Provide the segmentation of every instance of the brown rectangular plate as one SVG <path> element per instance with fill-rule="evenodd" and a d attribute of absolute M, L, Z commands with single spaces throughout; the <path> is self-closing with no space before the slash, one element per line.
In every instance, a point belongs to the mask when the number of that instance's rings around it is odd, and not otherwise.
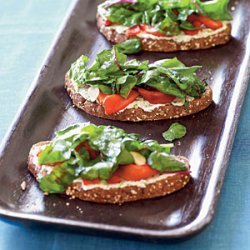
<path fill-rule="evenodd" d="M 214 92 L 214 103 L 204 112 L 177 120 L 187 127 L 187 136 L 175 144 L 174 153 L 188 157 L 191 163 L 192 181 L 182 190 L 166 197 L 130 203 L 121 206 L 113 205 L 102 205 L 76 200 L 71 200 L 62 196 L 44 196 L 33 177 L 29 173 L 27 169 L 27 155 L 32 144 L 51 138 L 54 131 L 76 122 L 91 122 L 95 124 L 110 124 L 121 127 L 128 132 L 142 133 L 145 138 L 156 139 L 164 143 L 161 133 L 166 130 L 173 121 L 145 122 L 136 123 L 114 122 L 93 117 L 82 112 L 73 107 L 64 89 L 64 76 L 71 65 L 83 52 L 93 58 L 96 54 L 111 45 L 99 33 L 96 27 L 95 18 L 97 1 L 93 0 L 76 1 L 42 68 L 40 73 L 32 86 L 23 106 L 4 141 L 0 152 L 0 190 L 5 190 L 0 192 L 0 214 L 10 219 L 28 222 L 40 222 L 89 231 L 97 230 L 139 237 L 160 239 L 179 238 L 197 233 L 210 222 L 214 214 L 230 154 L 246 90 L 249 75 L 250 35 L 249 27 L 250 19 L 250 1 L 242 0 L 237 4 L 232 1 L 230 5 L 235 7 L 232 33 L 233 37 L 232 41 L 226 45 L 207 50 L 193 51 L 174 53 L 140 53 L 137 58 L 153 61 L 164 58 L 169 58 L 176 56 L 188 65 L 202 65 L 201 78 L 207 78 Z M 20 185 L 24 180 L 27 184 L 26 192 L 21 190 Z"/>

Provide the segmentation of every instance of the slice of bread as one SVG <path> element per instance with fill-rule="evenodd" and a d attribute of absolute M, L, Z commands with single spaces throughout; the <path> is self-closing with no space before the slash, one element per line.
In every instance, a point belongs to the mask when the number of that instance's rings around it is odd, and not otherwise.
<path fill-rule="evenodd" d="M 127 202 L 158 197 L 167 195 L 181 189 L 189 182 L 190 178 L 190 171 L 181 171 L 183 172 L 171 173 L 167 173 L 163 174 L 150 178 L 146 180 L 138 181 L 126 181 L 116 184 L 104 184 L 84 185 L 81 179 L 77 179 L 73 184 L 68 187 L 65 193 L 73 198 L 78 198 L 82 200 L 95 202 L 100 203 L 104 203 L 121 204 Z M 38 159 L 37 155 L 44 147 L 49 141 L 45 141 L 36 144 L 31 148 L 28 159 L 28 168 L 33 175 L 37 178 L 45 174 L 41 173 L 42 165 L 38 165 Z M 189 164 L 188 160 L 184 157 L 178 156 L 179 160 L 183 161 L 189 170 Z"/>
<path fill-rule="evenodd" d="M 150 112 L 146 111 L 141 108 L 135 108 L 125 109 L 117 113 L 109 115 L 106 115 L 103 106 L 96 102 L 91 102 L 83 98 L 76 90 L 74 85 L 70 79 L 66 75 L 65 82 L 65 87 L 75 106 L 89 114 L 102 118 L 113 120 L 126 121 L 134 121 L 132 122 L 145 121 L 156 120 L 177 118 L 193 114 L 205 109 L 211 104 L 212 100 L 212 89 L 207 85 L 206 90 L 203 94 L 200 99 L 195 99 L 189 103 L 188 108 L 184 106 L 175 106 L 171 104 L 167 104 L 162 106 L 157 107 Z"/>
<path fill-rule="evenodd" d="M 101 33 L 110 41 L 114 43 L 121 43 L 129 39 L 136 38 L 141 39 L 142 49 L 147 51 L 164 52 L 170 52 L 182 50 L 188 50 L 205 49 L 224 44 L 230 40 L 231 36 L 231 23 L 223 20 L 223 27 L 217 30 L 205 29 L 197 34 L 195 35 L 188 35 L 182 34 L 177 36 L 167 37 L 159 37 L 151 35 L 145 33 L 141 33 L 135 36 L 131 37 L 127 36 L 125 30 L 118 31 L 117 26 L 113 25 L 109 26 L 105 26 L 105 19 L 97 12 L 97 25 Z"/>

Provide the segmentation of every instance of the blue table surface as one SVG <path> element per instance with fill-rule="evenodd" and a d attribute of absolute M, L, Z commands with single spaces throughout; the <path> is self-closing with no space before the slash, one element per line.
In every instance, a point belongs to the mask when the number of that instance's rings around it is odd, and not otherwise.
<path fill-rule="evenodd" d="M 250 182 L 250 100 L 248 91 L 245 101 L 237 134 L 235 140 L 230 162 L 224 183 L 215 218 L 209 226 L 198 235 L 185 241 L 177 243 L 162 243 L 158 244 L 112 238 L 90 236 L 79 233 L 65 232 L 54 230 L 47 231 L 40 228 L 31 228 L 9 224 L 0 219 L 0 249 L 61 249 L 103 249 L 169 249 L 173 250 L 178 249 L 250 249 L 250 194 L 248 186 Z M 1 141 L 22 102 L 28 89 L 40 66 L 70 5 L 74 1 L 66 0 L 0 0 L 0 84 L 0 139 Z"/>

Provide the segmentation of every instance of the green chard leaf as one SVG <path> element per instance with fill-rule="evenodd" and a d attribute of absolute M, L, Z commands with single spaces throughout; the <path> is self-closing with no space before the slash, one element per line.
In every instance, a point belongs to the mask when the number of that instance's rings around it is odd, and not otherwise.
<path fill-rule="evenodd" d="M 122 2 L 111 5 L 109 3 L 103 3 L 98 8 L 102 8 L 107 19 L 114 23 L 129 27 L 132 27 L 139 24 L 145 24 L 153 26 L 159 31 L 167 36 L 178 35 L 182 29 L 187 29 L 191 30 L 197 29 L 188 22 L 186 21 L 188 16 L 193 13 L 204 15 L 216 20 L 230 20 L 231 16 L 228 11 L 228 6 L 229 0 L 214 0 L 206 1 L 198 0 L 194 1 L 190 0 L 168 0 L 170 1 L 162 0 L 139 0 L 134 3 L 124 3 Z M 177 9 L 179 13 L 175 13 Z"/>
<path fill-rule="evenodd" d="M 52 193 L 61 193 L 65 191 L 69 185 L 71 185 L 74 179 L 76 178 L 75 173 L 76 165 L 72 165 L 68 162 L 66 162 L 55 168 L 51 171 L 51 173 L 45 176 L 39 180 L 39 186 L 42 190 L 43 192 Z"/>
<path fill-rule="evenodd" d="M 184 163 L 179 160 L 175 157 L 167 154 L 163 152 L 152 152 L 148 158 L 148 164 L 153 168 L 159 171 L 164 172 L 168 172 L 183 171 L 187 170 L 187 168 Z"/>
<path fill-rule="evenodd" d="M 172 142 L 173 141 L 176 139 L 179 139 L 185 136 L 187 131 L 186 128 L 186 127 L 179 123 L 173 123 L 169 128 L 169 129 L 162 134 L 165 140 L 168 141 Z"/>
<path fill-rule="evenodd" d="M 229 12 L 228 13 L 228 8 L 229 0 L 216 0 L 203 2 L 199 0 L 196 0 L 196 2 L 204 13 L 211 18 L 215 20 L 231 20 L 232 18 Z"/>
<path fill-rule="evenodd" d="M 141 43 L 140 39 L 129 39 L 131 40 L 126 40 L 125 42 L 117 44 L 118 45 L 115 45 L 116 48 L 120 50 L 120 52 L 124 53 L 125 54 L 135 54 L 141 51 L 142 50 Z"/>
<path fill-rule="evenodd" d="M 127 96 L 128 96 L 130 92 L 137 83 L 137 77 L 129 75 L 128 75 L 121 77 L 117 79 L 117 84 L 120 85 L 120 94 L 123 98 L 127 98 Z"/>
<path fill-rule="evenodd" d="M 88 58 L 84 56 L 78 59 L 76 63 L 72 64 L 69 74 L 70 78 L 80 86 L 85 85 L 90 86 L 90 85 L 98 87 L 104 94 L 120 94 L 123 98 L 127 98 L 131 90 L 137 86 L 145 87 L 146 86 L 156 89 L 163 93 L 175 96 L 179 98 L 185 99 L 187 95 L 192 97 L 199 98 L 204 91 L 206 84 L 204 83 L 197 77 L 196 72 L 201 67 L 199 66 L 186 67 L 183 63 L 176 58 L 160 60 L 150 64 L 146 61 L 139 61 L 135 59 L 127 60 L 127 56 L 121 52 L 115 45 L 111 50 L 105 50 L 98 54 L 91 66 L 87 67 Z"/>
<path fill-rule="evenodd" d="M 170 172 L 184 170 L 185 168 L 182 163 L 174 157 L 169 155 L 172 145 L 162 145 L 153 140 L 142 140 L 138 134 L 128 134 L 122 129 L 110 126 L 98 126 L 91 124 L 76 124 L 65 129 L 58 131 L 55 138 L 51 142 L 39 155 L 39 163 L 42 167 L 48 163 L 52 166 L 56 164 L 56 166 L 44 176 L 39 178 L 39 185 L 44 192 L 53 193 L 59 193 L 64 192 L 67 188 L 75 179 L 82 178 L 90 180 L 99 179 L 107 181 L 120 165 L 132 164 L 135 161 L 130 151 L 135 151 L 146 157 L 151 167 L 163 172 L 170 171 Z M 99 153 L 95 159 L 91 158 L 87 149 L 80 145 L 84 145 L 88 143 L 89 147 Z"/>

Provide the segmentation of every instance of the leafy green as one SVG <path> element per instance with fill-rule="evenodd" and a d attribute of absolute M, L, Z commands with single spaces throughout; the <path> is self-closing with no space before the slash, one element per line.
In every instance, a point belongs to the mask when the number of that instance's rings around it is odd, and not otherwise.
<path fill-rule="evenodd" d="M 134 163 L 134 159 L 130 152 L 126 149 L 123 149 L 119 155 L 117 159 L 117 163 L 120 165 L 125 165 Z"/>
<path fill-rule="evenodd" d="M 146 61 L 141 62 L 135 59 L 128 61 L 126 55 L 124 54 L 115 46 L 110 50 L 105 50 L 99 54 L 97 56 L 94 62 L 87 68 L 88 57 L 84 56 L 80 57 L 71 67 L 69 73 L 69 77 L 80 87 L 84 85 L 93 85 L 98 87 L 104 94 L 112 94 L 117 93 L 126 98 L 134 87 L 139 86 L 148 86 L 156 89 L 164 93 L 185 99 L 186 95 L 189 95 L 193 97 L 200 97 L 205 90 L 205 85 L 196 75 L 196 71 L 202 67 L 199 66 L 187 67 L 176 58 L 161 60 L 151 64 Z"/>
<path fill-rule="evenodd" d="M 119 91 L 118 91 L 122 97 L 126 98 L 131 90 L 137 83 L 137 78 L 136 76 L 126 75 L 124 76 L 123 76 L 118 79 L 117 80 L 117 86 L 120 86 Z"/>
<path fill-rule="evenodd" d="M 175 157 L 167 154 L 163 152 L 155 152 L 151 153 L 148 159 L 148 164 L 153 168 L 159 171 L 164 172 L 173 172 L 178 171 L 187 170 L 187 168 L 184 163 L 180 161 Z"/>
<path fill-rule="evenodd" d="M 218 20 L 231 20 L 231 16 L 228 11 L 228 8 L 229 0 L 216 0 L 203 2 L 199 0 L 196 0 L 197 3 L 203 12 L 208 16 L 213 19 Z"/>
<path fill-rule="evenodd" d="M 157 0 L 159 1 L 153 0 L 150 1 L 146 0 L 139 0 L 135 3 L 124 3 L 122 2 L 109 6 L 109 1 L 100 5 L 100 8 L 104 9 L 106 18 L 112 22 L 120 24 L 128 27 L 132 27 L 139 24 L 145 24 L 153 26 L 163 33 L 168 36 L 178 35 L 182 29 L 196 29 L 187 20 L 187 18 L 190 14 L 195 13 L 204 15 L 216 20 L 229 20 L 231 17 L 228 11 L 228 6 L 229 0 L 212 0 L 204 2 L 200 0 L 192 1 L 194 0 Z"/>
<path fill-rule="evenodd" d="M 138 39 L 131 39 L 129 40 L 124 41 L 126 42 L 120 43 L 115 45 L 117 49 L 119 49 L 122 53 L 127 54 L 135 54 L 141 51 L 142 49 L 141 45 L 141 41 Z"/>
<path fill-rule="evenodd" d="M 65 191 L 68 186 L 72 183 L 75 178 L 75 166 L 70 164 L 69 162 L 66 162 L 53 169 L 51 173 L 45 176 L 39 180 L 39 185 L 43 192 L 52 193 L 61 193 Z"/>
<path fill-rule="evenodd" d="M 186 127 L 179 123 L 173 123 L 169 128 L 169 129 L 162 134 L 165 140 L 172 142 L 173 141 L 176 139 L 179 139 L 185 136 L 187 131 L 186 128 Z"/>
<path fill-rule="evenodd" d="M 108 180 L 120 164 L 129 164 L 134 163 L 134 159 L 130 151 L 136 151 L 148 158 L 149 162 L 152 161 L 152 167 L 160 171 L 178 171 L 183 169 L 178 160 L 175 160 L 169 156 L 170 151 L 170 147 L 159 144 L 157 141 L 149 140 L 143 140 L 136 134 L 128 134 L 122 129 L 110 126 L 96 126 L 92 124 L 75 124 L 65 129 L 58 131 L 55 137 L 42 151 L 39 155 L 38 160 L 40 165 L 56 165 L 50 173 L 39 179 L 39 185 L 44 192 L 53 193 L 64 192 L 69 185 L 77 178 L 82 178 L 90 180 L 97 179 Z M 91 158 L 86 148 L 77 146 L 87 142 L 92 149 L 99 153 L 95 160 Z M 168 160 L 167 166 L 165 163 L 161 170 L 156 162 L 155 153 L 162 153 L 163 156 L 157 156 L 161 162 L 166 156 Z"/>

